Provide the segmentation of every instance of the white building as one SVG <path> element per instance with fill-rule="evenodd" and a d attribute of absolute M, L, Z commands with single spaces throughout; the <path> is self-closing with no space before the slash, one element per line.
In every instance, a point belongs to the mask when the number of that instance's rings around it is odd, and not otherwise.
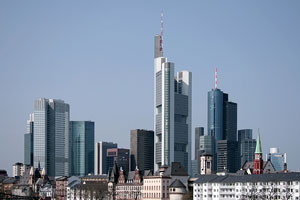
<path fill-rule="evenodd" d="M 23 176 L 27 170 L 30 171 L 31 167 L 32 166 L 26 165 L 25 165 L 22 163 L 15 163 L 13 166 L 13 177 L 16 176 Z"/>
<path fill-rule="evenodd" d="M 220 200 L 224 199 L 228 200 L 249 199 L 287 199 L 298 200 L 300 197 L 300 173 L 296 172 L 289 173 L 277 173 L 271 174 L 249 175 L 205 175 L 199 176 L 198 180 L 194 182 L 193 187 L 193 200 Z"/>

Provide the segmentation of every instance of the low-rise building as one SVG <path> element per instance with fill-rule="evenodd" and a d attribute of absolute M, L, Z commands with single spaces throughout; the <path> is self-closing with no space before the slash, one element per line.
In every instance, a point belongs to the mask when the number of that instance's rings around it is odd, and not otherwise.
<path fill-rule="evenodd" d="M 199 176 L 198 180 L 194 182 L 193 187 L 193 200 L 218 200 L 225 199 L 229 200 L 248 199 L 287 199 L 298 200 L 300 197 L 300 173 L 296 172 L 292 172 L 290 173 L 277 173 L 267 174 L 245 175 L 228 174 L 226 175 L 203 175 Z"/>

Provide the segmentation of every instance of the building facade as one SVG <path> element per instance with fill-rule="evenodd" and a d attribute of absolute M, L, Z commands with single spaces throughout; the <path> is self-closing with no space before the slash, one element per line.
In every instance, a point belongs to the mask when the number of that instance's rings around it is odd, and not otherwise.
<path fill-rule="evenodd" d="M 117 148 L 110 148 L 112 149 L 107 149 L 107 153 L 106 157 L 107 159 L 107 167 L 108 169 L 112 169 L 114 165 L 115 161 L 117 163 L 118 167 L 122 168 L 125 173 L 128 173 L 129 171 L 130 150 L 129 149 Z"/>
<path fill-rule="evenodd" d="M 178 72 L 176 77 L 174 77 L 174 63 L 167 61 L 167 58 L 163 57 L 163 48 L 162 44 L 163 38 L 162 34 L 155 36 L 154 63 L 154 81 L 155 85 L 154 100 L 154 123 L 155 137 L 154 135 L 155 145 L 154 147 L 155 151 L 154 157 L 155 162 L 154 171 L 158 170 L 161 165 L 169 165 L 173 162 L 181 162 L 187 171 L 191 172 L 191 128 L 192 84 L 192 77 L 191 72 L 186 71 Z"/>
<path fill-rule="evenodd" d="M 94 144 L 95 132 L 95 127 L 94 122 L 90 121 L 70 121 L 70 175 L 75 176 L 84 176 L 94 172 L 94 146 L 90 144 Z"/>
<path fill-rule="evenodd" d="M 207 200 L 211 199 L 216 200 L 226 199 L 228 200 L 251 199 L 287 199 L 296 200 L 300 198 L 300 173 L 293 172 L 295 173 L 280 173 L 272 174 L 250 175 L 219 175 L 207 175 L 201 176 L 194 182 L 193 186 L 193 190 L 194 200 Z"/>
<path fill-rule="evenodd" d="M 238 131 L 238 142 L 239 154 L 239 158 L 240 166 L 242 166 L 246 161 L 251 162 L 253 162 L 255 155 L 256 139 L 253 139 L 252 136 L 252 129 L 244 129 Z"/>
<path fill-rule="evenodd" d="M 204 136 L 204 127 L 196 127 L 195 130 L 195 150 L 194 154 L 195 156 L 195 160 L 199 160 L 200 156 L 200 137 L 203 136 Z"/>
<path fill-rule="evenodd" d="M 137 166 L 141 171 L 146 170 L 154 170 L 154 133 L 155 132 L 147 130 L 138 129 L 134 130 L 131 130 L 130 139 L 130 143 L 131 163 L 131 171 L 135 170 Z"/>
<path fill-rule="evenodd" d="M 96 143 L 95 152 L 95 175 L 99 175 L 108 174 L 107 161 L 107 149 L 113 148 L 117 148 L 117 144 L 116 143 L 100 141 Z"/>
<path fill-rule="evenodd" d="M 27 165 L 33 166 L 33 143 L 34 125 L 34 115 L 33 113 L 29 115 L 29 120 L 27 120 L 26 129 L 26 134 L 24 134 L 24 164 Z"/>
<path fill-rule="evenodd" d="M 34 106 L 34 132 L 33 141 L 34 151 L 34 166 L 36 169 L 39 165 L 41 168 L 45 168 L 49 176 L 58 176 L 69 175 L 69 121 L 70 117 L 69 104 L 64 103 L 62 100 L 50 99 L 41 98 L 41 99 L 35 101 Z"/>
<path fill-rule="evenodd" d="M 278 171 L 283 171 L 285 166 L 286 160 L 286 153 L 281 153 L 279 152 L 279 148 L 270 148 L 270 152 L 271 153 L 267 154 L 267 160 L 270 160 L 274 166 L 277 172 Z"/>
<path fill-rule="evenodd" d="M 226 171 L 234 173 L 239 169 L 238 154 L 238 148 L 237 141 L 223 140 L 219 140 L 217 143 L 218 148 L 217 159 L 217 170 L 218 172 L 222 172 Z"/>

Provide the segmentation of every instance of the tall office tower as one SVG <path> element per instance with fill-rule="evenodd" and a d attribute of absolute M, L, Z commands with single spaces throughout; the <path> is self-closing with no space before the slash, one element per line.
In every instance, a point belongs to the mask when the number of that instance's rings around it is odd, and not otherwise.
<path fill-rule="evenodd" d="M 99 175 L 108 174 L 107 161 L 107 149 L 116 148 L 117 148 L 117 144 L 116 143 L 100 141 L 96 143 L 95 158 L 95 175 Z"/>
<path fill-rule="evenodd" d="M 272 163 L 276 171 L 282 171 L 284 170 L 284 166 L 286 162 L 286 153 L 281 153 L 279 152 L 279 148 L 270 148 L 270 152 L 271 153 L 267 154 L 267 160 L 270 160 Z"/>
<path fill-rule="evenodd" d="M 199 147 L 200 141 L 200 136 L 204 136 L 204 127 L 196 127 L 195 130 L 195 153 L 194 151 L 195 155 L 195 160 L 199 160 L 200 158 L 199 149 L 200 151 L 200 145 Z"/>
<path fill-rule="evenodd" d="M 246 161 L 253 162 L 255 155 L 256 141 L 257 140 L 252 138 L 252 129 L 244 129 L 238 131 L 238 142 L 239 154 L 239 158 L 240 168 Z"/>
<path fill-rule="evenodd" d="M 130 157 L 129 149 L 117 148 L 113 148 L 111 149 L 107 149 L 107 167 L 109 170 L 113 168 L 115 162 L 116 162 L 118 167 L 122 168 L 126 175 L 129 171 L 129 155 Z"/>
<path fill-rule="evenodd" d="M 171 165 L 172 162 L 179 162 L 184 166 L 185 170 L 191 173 L 191 123 L 192 83 L 192 79 L 191 72 L 186 71 L 178 72 L 176 77 L 174 79 L 174 63 L 170 62 L 167 62 L 167 58 L 163 57 L 163 48 L 162 44 L 163 38 L 163 28 L 161 28 L 161 34 L 155 36 L 154 67 L 155 98 L 154 111 L 154 126 L 155 134 L 154 138 L 155 144 L 154 148 L 156 153 L 154 155 L 155 159 L 154 170 L 157 171 L 161 165 Z"/>
<path fill-rule="evenodd" d="M 41 168 L 45 168 L 48 176 L 69 176 L 69 112 L 69 104 L 64 103 L 62 100 L 50 99 L 41 98 L 41 99 L 35 101 L 34 106 L 34 167 L 36 168 L 40 165 Z"/>
<path fill-rule="evenodd" d="M 226 171 L 233 173 L 235 173 L 239 168 L 238 152 L 238 148 L 237 141 L 223 140 L 218 140 L 217 143 L 218 148 L 217 159 L 218 163 L 217 164 L 217 171 L 221 172 Z"/>
<path fill-rule="evenodd" d="M 24 164 L 27 165 L 33 166 L 33 143 L 34 125 L 34 115 L 32 112 L 29 117 L 29 120 L 27 120 L 26 134 L 24 134 Z"/>
<path fill-rule="evenodd" d="M 147 130 L 138 129 L 134 130 L 131 130 L 130 139 L 131 167 L 131 171 L 134 171 L 137 166 L 141 171 L 146 170 L 153 170 L 154 168 L 154 133 L 155 132 Z"/>
<path fill-rule="evenodd" d="M 90 121 L 70 121 L 70 161 L 69 159 L 70 167 L 70 175 L 73 176 L 82 176 L 87 175 L 90 173 L 94 173 L 94 146 L 90 144 L 94 144 L 95 130 L 94 126 L 94 122 Z"/>
<path fill-rule="evenodd" d="M 217 68 L 215 74 L 215 88 L 208 92 L 208 135 L 214 136 L 215 142 L 215 152 L 213 155 L 214 170 L 219 169 L 218 164 L 217 158 L 218 148 L 218 140 L 224 140 L 233 141 L 232 144 L 236 144 L 237 138 L 237 103 L 229 102 L 228 98 L 228 94 L 224 93 L 219 89 L 217 87 Z"/>

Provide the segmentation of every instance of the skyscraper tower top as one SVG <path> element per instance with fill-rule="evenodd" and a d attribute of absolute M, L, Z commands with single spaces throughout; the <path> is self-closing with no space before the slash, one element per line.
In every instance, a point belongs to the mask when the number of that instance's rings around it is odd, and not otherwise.
<path fill-rule="evenodd" d="M 161 31 L 160 35 L 155 35 L 155 46 L 154 50 L 155 50 L 154 54 L 154 58 L 163 57 L 163 12 L 161 12 Z"/>

